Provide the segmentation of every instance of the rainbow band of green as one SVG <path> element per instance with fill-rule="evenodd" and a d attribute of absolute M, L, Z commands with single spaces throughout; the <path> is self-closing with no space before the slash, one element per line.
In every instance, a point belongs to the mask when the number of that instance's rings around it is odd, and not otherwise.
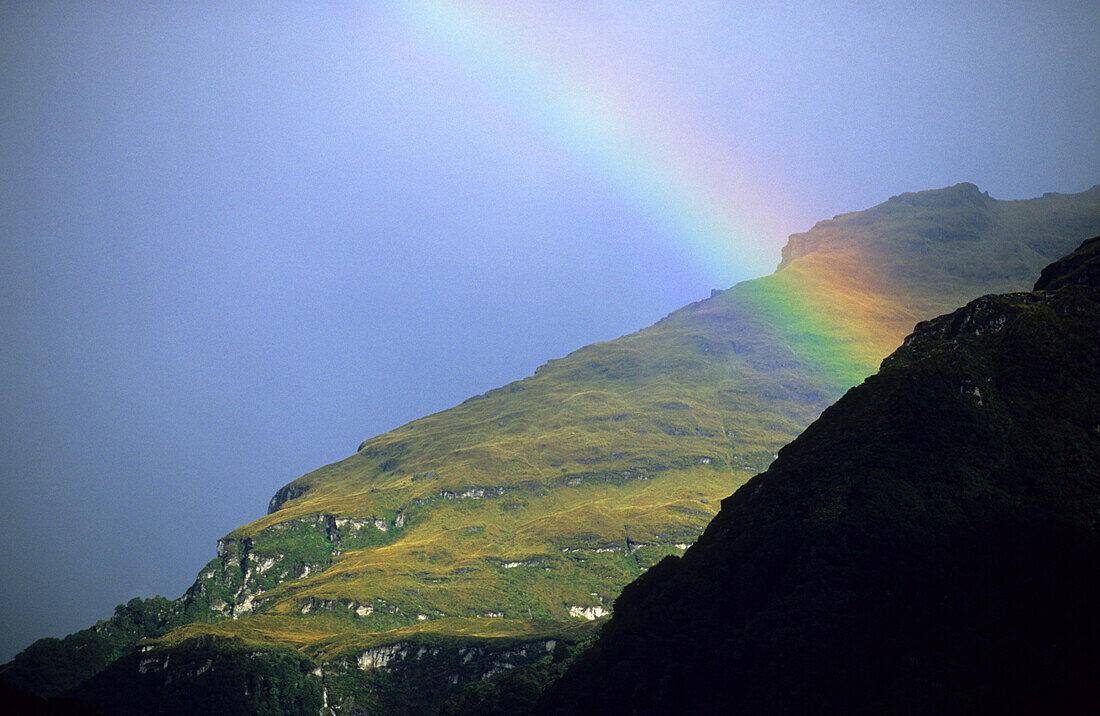
<path fill-rule="evenodd" d="M 581 160 L 680 243 L 708 273 L 731 281 L 772 271 L 776 247 L 768 245 L 752 214 L 763 216 L 770 210 L 710 147 L 721 144 L 697 126 L 663 127 L 651 112 L 642 112 L 629 92 L 617 90 L 597 68 L 575 66 L 575 59 L 546 45 L 545 38 L 562 35 L 553 28 L 531 27 L 529 18 L 508 17 L 502 9 L 477 1 L 407 0 L 400 5 L 404 17 L 416 32 L 475 72 L 530 117 L 531 121 Z M 856 325 L 846 324 L 828 287 L 776 275 L 764 280 L 747 282 L 742 293 L 757 315 L 824 384 L 840 390 L 859 382 L 881 358 L 868 352 L 869 342 Z"/>

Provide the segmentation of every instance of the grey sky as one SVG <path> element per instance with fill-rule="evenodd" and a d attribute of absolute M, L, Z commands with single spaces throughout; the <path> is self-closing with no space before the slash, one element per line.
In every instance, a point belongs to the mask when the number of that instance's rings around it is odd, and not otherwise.
<path fill-rule="evenodd" d="M 0 6 L 0 451 L 1 660 L 38 638 L 89 626 L 131 596 L 179 596 L 213 552 L 216 538 L 261 514 L 275 489 L 306 471 L 346 456 L 364 439 L 530 373 L 546 359 L 644 327 L 686 303 L 770 269 L 787 234 L 843 211 L 863 209 L 898 193 L 972 181 L 999 199 L 1081 191 L 1100 181 L 1098 3 L 753 3 L 525 2 L 474 3 L 475 16 L 501 25 L 516 67 L 547 65 L 519 75 L 491 64 L 509 60 L 449 41 L 446 27 L 429 32 L 418 19 L 439 3 L 220 4 L 7 2 Z M 608 79 L 607 111 L 649 112 L 671 137 L 682 131 L 729 164 L 730 201 L 758 219 L 758 260 L 739 267 L 709 264 L 689 239 L 665 233 L 644 201 L 530 106 L 538 87 L 517 87 L 517 77 L 554 77 L 553 61 L 563 61 Z"/>

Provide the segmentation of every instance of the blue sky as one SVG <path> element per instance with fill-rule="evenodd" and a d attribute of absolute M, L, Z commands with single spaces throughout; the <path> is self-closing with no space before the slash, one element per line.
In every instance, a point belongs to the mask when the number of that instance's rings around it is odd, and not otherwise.
<path fill-rule="evenodd" d="M 0 9 L 0 426 L 0 526 L 1 659 L 37 639 L 86 627 L 132 596 L 179 596 L 213 553 L 216 538 L 262 514 L 273 491 L 306 471 L 348 455 L 366 438 L 528 374 L 549 358 L 647 326 L 675 308 L 773 268 L 786 235 L 841 212 L 866 208 L 895 194 L 970 181 L 1000 199 L 1081 191 L 1100 181 L 1099 6 L 1095 3 L 790 3 L 533 2 L 473 3 L 463 17 L 484 32 L 462 39 L 453 24 L 425 21 L 442 3 L 5 3 Z M 643 158 L 662 157 L 671 144 L 719 168 L 709 181 L 747 228 L 742 262 L 714 260 L 702 240 L 665 223 L 661 197 L 640 193 L 600 150 L 602 120 L 615 132 L 641 127 L 647 140 L 625 146 Z M 570 98 L 593 99 L 599 111 L 549 120 Z"/>

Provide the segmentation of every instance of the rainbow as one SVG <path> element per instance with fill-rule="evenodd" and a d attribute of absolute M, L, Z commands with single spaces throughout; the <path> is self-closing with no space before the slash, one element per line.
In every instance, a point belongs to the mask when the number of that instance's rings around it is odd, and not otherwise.
<path fill-rule="evenodd" d="M 674 240 L 687 245 L 704 273 L 730 281 L 769 273 L 775 266 L 780 237 L 769 237 L 762 227 L 776 215 L 747 178 L 732 171 L 729 151 L 714 151 L 724 143 L 683 113 L 648 103 L 605 70 L 611 63 L 587 55 L 584 61 L 549 44 L 548 39 L 563 36 L 550 18 L 530 19 L 530 7 L 523 15 L 477 1 L 408 0 L 399 4 L 405 20 L 420 36 L 478 72 L 485 81 L 504 91 L 533 121 L 595 171 Z M 732 163 L 746 167 L 753 163 L 745 157 Z"/>
<path fill-rule="evenodd" d="M 727 281 L 764 277 L 737 285 L 734 294 L 788 346 L 797 359 L 837 391 L 859 382 L 895 347 L 911 325 L 908 316 L 883 324 L 882 315 L 899 312 L 893 306 L 875 303 L 855 309 L 868 298 L 848 274 L 819 265 L 812 272 L 793 266 L 771 275 L 782 237 L 769 236 L 762 226 L 780 224 L 779 202 L 765 200 L 752 180 L 753 158 L 733 154 L 727 144 L 684 112 L 643 100 L 615 78 L 611 58 L 586 55 L 583 60 L 550 44 L 550 40 L 571 34 L 558 18 L 532 17 L 532 7 L 520 10 L 476 1 L 406 0 L 400 4 L 404 18 L 417 35 L 464 64 L 521 108 L 539 127 L 607 181 L 676 242 L 687 247 L 703 274 Z M 865 266 L 857 256 L 854 265 Z"/>

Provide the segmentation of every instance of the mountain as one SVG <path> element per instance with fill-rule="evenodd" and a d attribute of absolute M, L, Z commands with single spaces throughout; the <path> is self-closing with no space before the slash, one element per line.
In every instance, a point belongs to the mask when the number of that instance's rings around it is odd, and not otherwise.
<path fill-rule="evenodd" d="M 547 713 L 600 712 L 628 713 L 809 712 L 881 713 L 1004 712 L 1086 712 L 1100 677 L 1100 528 L 1100 241 L 1099 236 L 1044 270 L 1033 292 L 984 296 L 949 314 L 920 324 L 874 376 L 850 391 L 782 451 L 770 467 L 724 501 L 717 517 L 683 557 L 668 557 L 623 591 L 598 641 L 555 685 L 544 706 Z"/>
<path fill-rule="evenodd" d="M 114 618 L 62 640 L 41 640 L 3 668 L 4 678 L 46 697 L 76 689 L 98 703 L 126 694 L 150 694 L 138 704 L 110 703 L 117 711 L 161 711 L 150 683 L 206 683 L 216 661 L 226 671 L 260 653 L 277 673 L 316 668 L 322 679 L 288 679 L 304 703 L 320 698 L 342 713 L 426 711 L 452 688 L 567 650 L 590 636 L 594 620 L 606 616 L 623 587 L 666 556 L 682 554 L 717 513 L 719 501 L 769 465 L 777 451 L 899 344 L 913 324 L 982 294 L 1024 289 L 1042 267 L 1100 229 L 1100 190 L 999 202 L 966 183 L 940 190 L 903 194 L 866 211 L 843 214 L 792 237 L 776 273 L 717 292 L 637 333 L 587 347 L 540 367 L 534 375 L 364 442 L 353 456 L 312 472 L 276 491 L 266 515 L 228 534 L 187 593 L 177 600 L 136 600 L 120 607 Z"/>

